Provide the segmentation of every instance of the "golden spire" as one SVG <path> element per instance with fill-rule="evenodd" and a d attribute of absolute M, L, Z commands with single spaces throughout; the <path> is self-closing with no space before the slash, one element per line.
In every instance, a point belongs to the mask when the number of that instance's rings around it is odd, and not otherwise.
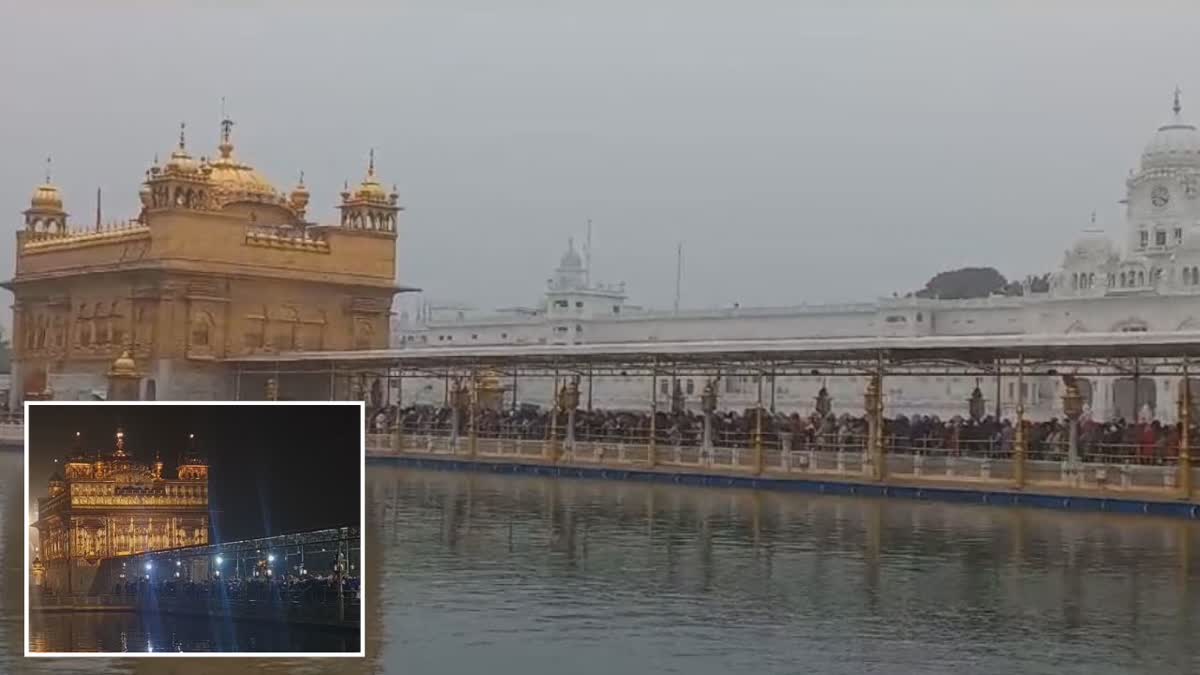
<path fill-rule="evenodd" d="M 51 184 L 51 179 L 52 157 L 47 155 L 45 163 L 45 184 Z"/>
<path fill-rule="evenodd" d="M 375 174 L 375 155 L 374 148 L 371 148 L 369 152 L 369 163 L 367 177 L 373 178 Z"/>

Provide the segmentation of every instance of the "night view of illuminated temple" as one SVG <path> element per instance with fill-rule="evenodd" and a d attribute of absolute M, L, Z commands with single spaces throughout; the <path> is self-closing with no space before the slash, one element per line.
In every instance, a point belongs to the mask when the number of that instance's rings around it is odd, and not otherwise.
<path fill-rule="evenodd" d="M 38 499 L 38 519 L 34 524 L 39 534 L 40 554 L 33 564 L 37 580 L 50 591 L 82 593 L 94 592 L 102 561 L 110 557 L 207 544 L 209 540 L 208 489 L 208 463 L 192 446 L 182 456 L 174 478 L 165 477 L 159 453 L 151 464 L 138 461 L 126 447 L 124 433 L 118 429 L 113 450 L 89 452 L 78 446 L 66 459 L 64 471 L 50 476 L 46 496 Z"/>
<path fill-rule="evenodd" d="M 14 293 L 13 399 L 217 400 L 234 397 L 225 359 L 262 353 L 387 348 L 392 297 L 404 289 L 395 283 L 397 217 L 402 208 L 395 188 L 385 189 L 376 173 L 373 150 L 359 185 L 345 184 L 339 196 L 340 221 L 334 224 L 309 222 L 310 193 L 303 180 L 285 193 L 235 154 L 231 120 L 220 124 L 219 142 L 212 156 L 192 155 L 182 125 L 177 145 L 164 163 L 153 162 L 140 189 L 141 213 L 120 223 L 101 222 L 98 203 L 95 223 L 81 223 L 68 217 L 65 200 L 50 178 L 35 190 L 16 238 L 15 275 L 2 285 Z"/>

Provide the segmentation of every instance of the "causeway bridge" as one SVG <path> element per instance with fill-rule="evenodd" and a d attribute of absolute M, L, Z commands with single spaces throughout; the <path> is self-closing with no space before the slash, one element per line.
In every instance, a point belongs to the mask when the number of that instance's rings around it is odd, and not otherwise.
<path fill-rule="evenodd" d="M 384 430 L 368 419 L 367 457 L 443 468 L 803 490 L 1200 517 L 1193 452 L 1200 430 L 1200 381 L 1193 377 L 1200 354 L 1200 331 L 942 337 L 882 337 L 415 348 L 254 355 L 232 361 L 239 400 L 341 398 L 368 400 L 369 416 L 403 388 L 405 379 L 444 379 L 451 422 L 440 428 L 391 423 Z M 1006 443 L 959 443 L 931 446 L 889 433 L 887 384 L 912 378 L 951 376 L 1012 383 L 1016 396 L 1009 421 L 1016 434 Z M 1084 448 L 1081 435 L 1092 382 L 1150 376 L 1167 385 L 1175 404 L 1155 425 L 1173 430 L 1168 450 L 1145 456 L 1132 447 Z M 766 431 L 765 418 L 774 415 L 776 377 L 853 378 L 865 382 L 861 402 L 850 406 L 863 428 L 859 434 L 798 444 Z M 555 398 L 544 436 L 538 439 L 483 424 L 486 404 L 480 386 L 486 376 L 516 383 L 522 378 L 554 378 Z M 648 386 L 647 427 L 612 435 L 578 432 L 584 391 L 593 377 L 643 378 Z M 684 377 L 709 381 L 702 399 L 703 441 L 689 444 L 665 436 L 659 419 L 674 412 L 675 401 L 660 394 L 660 381 Z M 742 376 L 759 382 L 750 430 L 733 439 L 712 433 L 713 420 L 720 412 L 718 379 Z M 1032 447 L 1033 422 L 1026 417 L 1026 385 L 1034 378 L 1057 380 L 1064 437 L 1051 448 Z M 979 386 L 963 406 L 963 415 L 978 420 L 987 413 Z"/>

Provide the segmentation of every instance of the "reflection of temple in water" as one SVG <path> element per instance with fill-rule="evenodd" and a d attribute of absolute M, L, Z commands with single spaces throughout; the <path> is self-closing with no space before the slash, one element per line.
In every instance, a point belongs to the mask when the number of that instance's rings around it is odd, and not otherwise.
<path fill-rule="evenodd" d="M 88 453 L 77 447 L 66 460 L 64 473 L 54 472 L 48 483 L 48 496 L 38 499 L 38 520 L 34 525 L 39 532 L 40 554 L 35 564 L 44 565 L 43 582 L 47 588 L 60 592 L 90 592 L 102 559 L 116 556 L 205 544 L 209 542 L 208 491 L 208 464 L 193 447 L 182 456 L 174 480 L 163 477 L 163 463 L 157 455 L 152 465 L 138 461 L 126 450 L 123 431 L 117 431 L 114 451 Z"/>

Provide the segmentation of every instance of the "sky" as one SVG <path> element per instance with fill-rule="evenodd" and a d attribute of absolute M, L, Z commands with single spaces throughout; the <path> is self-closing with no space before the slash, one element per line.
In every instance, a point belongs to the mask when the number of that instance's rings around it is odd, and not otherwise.
<path fill-rule="evenodd" d="M 1169 119 L 1173 88 L 1182 87 L 1185 118 L 1200 119 L 1200 2 L 1059 0 L 796 2 L 792 0 L 506 0 L 406 0 L 402 2 L 8 2 L 0 3 L 0 148 L 0 277 L 12 276 L 12 236 L 48 156 L 75 223 L 92 223 L 96 188 L 103 188 L 105 218 L 134 217 L 140 180 L 155 154 L 166 157 L 184 120 L 193 152 L 214 153 L 224 96 L 239 155 L 287 190 L 302 169 L 313 196 L 311 215 L 330 223 L 341 182 L 361 180 L 369 148 L 375 148 L 381 179 L 396 184 L 404 207 L 398 245 L 398 280 L 425 289 L 423 300 L 486 308 L 536 303 L 570 235 L 581 241 L 592 218 L 594 280 L 626 283 L 633 304 L 668 308 L 674 299 L 676 242 L 683 241 L 682 307 L 867 300 L 920 288 L 937 271 L 968 265 L 993 265 L 1011 278 L 1051 271 L 1095 210 L 1098 225 L 1119 238 L 1124 180 L 1156 127 Z"/>
<path fill-rule="evenodd" d="M 151 465 L 157 450 L 164 463 L 164 477 L 174 478 L 179 455 L 188 449 L 190 433 L 210 466 L 209 494 L 213 541 L 232 541 L 276 534 L 359 524 L 362 478 L 360 406 L 282 406 L 256 405 L 220 406 L 186 404 L 145 406 L 99 405 L 77 406 L 31 406 L 29 425 L 30 513 L 36 513 L 36 499 L 46 496 L 48 478 L 76 447 L 75 432 L 81 433 L 79 445 L 91 456 L 99 451 L 110 455 L 114 449 L 116 428 L 124 429 L 126 450 L 138 461 Z"/>

